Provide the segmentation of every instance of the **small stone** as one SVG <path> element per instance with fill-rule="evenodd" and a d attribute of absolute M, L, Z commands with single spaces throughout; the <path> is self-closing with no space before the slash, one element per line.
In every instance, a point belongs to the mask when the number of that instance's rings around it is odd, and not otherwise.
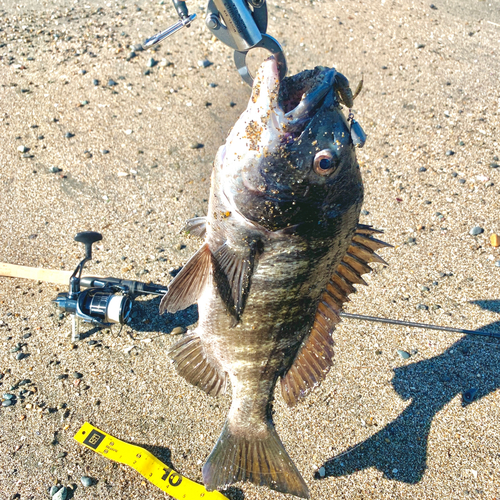
<path fill-rule="evenodd" d="M 418 310 L 428 310 L 428 306 L 424 304 L 418 304 L 417 307 Z"/>
<path fill-rule="evenodd" d="M 60 452 L 56 457 L 57 459 L 61 459 L 66 457 L 67 456 L 67 452 Z"/>
<path fill-rule="evenodd" d="M 201 67 L 206 68 L 214 64 L 207 59 L 203 59 L 205 60 L 198 60 L 198 66 Z"/>
<path fill-rule="evenodd" d="M 93 84 L 94 86 L 98 86 L 100 82 L 99 81 L 98 79 L 93 79 Z"/>
<path fill-rule="evenodd" d="M 413 356 L 417 354 L 418 354 L 418 350 L 414 349 L 410 350 L 410 355 Z"/>
<path fill-rule="evenodd" d="M 500 236 L 494 233 L 490 235 L 490 242 L 493 247 L 497 247 L 500 246 Z"/>
<path fill-rule="evenodd" d="M 102 155 L 103 154 L 104 155 L 109 153 L 109 150 L 105 149 L 101 149 L 100 151 Z"/>
<path fill-rule="evenodd" d="M 25 354 L 21 352 L 16 355 L 16 360 L 20 360 L 24 359 L 25 355 Z"/>
<path fill-rule="evenodd" d="M 186 328 L 179 326 L 177 327 L 175 327 L 171 332 L 171 334 L 175 335 L 182 334 L 186 332 Z"/>
<path fill-rule="evenodd" d="M 479 226 L 474 226 L 469 232 L 470 235 L 475 236 L 476 236 L 483 233 L 484 231 L 484 229 L 483 228 Z"/>
<path fill-rule="evenodd" d="M 397 352 L 402 359 L 406 359 L 410 358 L 410 353 L 409 353 L 406 351 L 402 350 L 398 350 Z"/>
<path fill-rule="evenodd" d="M 135 51 L 131 51 L 128 55 L 126 59 L 128 61 L 129 61 L 134 58 L 136 57 L 136 53 Z"/>
<path fill-rule="evenodd" d="M 80 105 L 83 106 L 85 106 L 89 104 L 89 101 L 87 100 L 82 100 L 84 101 L 80 101 Z"/>
<path fill-rule="evenodd" d="M 84 69 L 81 69 L 79 72 L 79 74 L 84 75 L 88 72 Z"/>
<path fill-rule="evenodd" d="M 149 58 L 147 62 L 147 67 L 151 68 L 155 66 L 156 66 L 157 62 L 154 58 Z"/>
<path fill-rule="evenodd" d="M 466 179 L 462 178 L 460 178 L 458 182 L 461 184 L 465 184 L 466 183 Z"/>
<path fill-rule="evenodd" d="M 144 76 L 147 76 L 151 74 L 151 73 L 150 69 L 147 69 L 143 72 Z"/>
<path fill-rule="evenodd" d="M 107 86 L 112 87 L 117 85 L 119 84 L 112 79 L 110 79 L 109 78 Z"/>
<path fill-rule="evenodd" d="M 449 150 L 445 152 L 446 156 L 451 156 L 455 154 L 456 153 L 452 150 Z"/>
<path fill-rule="evenodd" d="M 83 486 L 85 487 L 89 487 L 93 485 L 93 479 L 87 476 L 82 476 L 80 480 Z"/>
<path fill-rule="evenodd" d="M 127 129 L 126 131 L 125 129 L 125 134 L 127 135 L 131 135 L 133 132 L 133 130 L 131 129 Z"/>
<path fill-rule="evenodd" d="M 425 205 L 429 205 L 432 204 L 432 201 L 428 200 L 425 200 L 424 203 Z"/>
<path fill-rule="evenodd" d="M 465 145 L 464 141 L 460 140 L 459 143 L 460 146 L 464 146 Z"/>
<path fill-rule="evenodd" d="M 73 374 L 73 378 L 76 379 L 81 379 L 83 376 L 84 375 L 78 372 L 74 372 Z"/>
<path fill-rule="evenodd" d="M 23 335 L 23 339 L 27 339 L 31 337 L 31 333 L 27 333 Z M 34 238 L 30 237 L 34 235 L 32 235 L 28 238 L 31 239 L 36 239 Z"/>
<path fill-rule="evenodd" d="M 478 389 L 476 388 L 471 388 L 463 393 L 463 401 L 468 404 L 472 402 L 474 399 L 478 391 Z"/>
<path fill-rule="evenodd" d="M 433 304 L 431 307 L 431 310 L 434 311 L 435 311 L 441 308 L 441 306 L 437 304 Z"/>
<path fill-rule="evenodd" d="M 430 4 L 430 8 L 434 10 L 436 10 L 439 8 L 433 4 Z"/>
<path fill-rule="evenodd" d="M 75 136 L 74 135 L 74 134 L 70 132 L 67 132 L 65 135 L 66 138 L 69 139 Z"/>
<path fill-rule="evenodd" d="M 11 349 L 10 350 L 11 353 L 15 353 L 19 351 L 21 349 L 20 345 L 18 345 L 16 346 Z"/>
<path fill-rule="evenodd" d="M 10 393 L 5 393 L 4 395 L 3 393 L 3 398 L 7 400 L 15 399 L 15 395 Z"/>
<path fill-rule="evenodd" d="M 422 168 L 421 166 L 418 170 L 418 172 L 426 172 L 427 170 L 427 168 L 426 168 L 422 166 Z"/>
<path fill-rule="evenodd" d="M 24 380 L 20 381 L 18 385 L 21 386 L 23 386 L 31 383 L 31 380 L 29 379 L 22 379 Z"/>
<path fill-rule="evenodd" d="M 67 496 L 67 491 L 66 487 L 63 487 L 57 491 L 52 497 L 52 500 L 66 500 Z"/>
<path fill-rule="evenodd" d="M 362 210 L 361 211 L 361 215 L 365 216 L 369 215 L 370 212 L 364 209 Z"/>
<path fill-rule="evenodd" d="M 66 374 L 61 374 L 56 377 L 60 380 L 63 380 L 68 378 L 68 375 Z"/>
<path fill-rule="evenodd" d="M 19 152 L 24 153 L 30 150 L 28 149 L 30 148 L 25 147 L 27 146 L 22 145 L 17 148 L 17 149 Z"/>
<path fill-rule="evenodd" d="M 421 291 L 426 292 L 431 290 L 426 286 L 421 286 Z"/>
<path fill-rule="evenodd" d="M 49 493 L 49 494 L 52 498 L 55 494 L 60 488 L 60 486 L 58 485 L 54 485 L 50 488 Z"/>
<path fill-rule="evenodd" d="M 490 167 L 493 168 L 498 168 L 500 165 L 498 163 L 494 162 L 492 162 L 491 164 L 490 162 Z"/>
<path fill-rule="evenodd" d="M 6 407 L 10 406 L 14 404 L 14 401 L 9 399 L 2 401 L 2 407 Z"/>
<path fill-rule="evenodd" d="M 194 142 L 189 145 L 190 149 L 200 149 L 204 147 L 204 144 L 202 144 L 198 142 Z"/>
<path fill-rule="evenodd" d="M 89 159 L 92 158 L 92 154 L 88 151 L 85 151 L 84 154 L 85 157 Z"/>
<path fill-rule="evenodd" d="M 318 473 L 321 478 L 325 477 L 326 473 L 325 467 L 323 466 L 319 468 Z"/>

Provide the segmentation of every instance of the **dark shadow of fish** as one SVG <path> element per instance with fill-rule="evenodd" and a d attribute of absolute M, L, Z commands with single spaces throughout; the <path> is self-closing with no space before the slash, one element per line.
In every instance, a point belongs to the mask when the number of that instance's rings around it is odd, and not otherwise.
<path fill-rule="evenodd" d="M 373 467 L 383 472 L 385 477 L 410 484 L 418 483 L 422 478 L 427 466 L 427 451 L 429 434 L 433 418 L 457 395 L 461 395 L 464 410 L 469 405 L 500 388 L 500 340 L 469 335 L 456 342 L 439 356 L 409 364 L 394 369 L 393 387 L 403 400 L 411 400 L 411 404 L 394 420 L 369 438 L 324 463 L 326 477 L 350 475 L 358 471 Z M 474 301 L 483 308 L 499 312 L 500 300 L 492 301 Z M 500 331 L 500 320 L 476 330 L 479 331 Z"/>

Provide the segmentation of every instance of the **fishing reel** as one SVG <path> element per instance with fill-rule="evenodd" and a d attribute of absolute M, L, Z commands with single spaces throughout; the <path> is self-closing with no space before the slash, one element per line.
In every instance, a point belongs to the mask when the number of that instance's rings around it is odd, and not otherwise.
<path fill-rule="evenodd" d="M 72 342 L 79 340 L 79 324 L 80 320 L 99 327 L 108 327 L 114 324 L 126 324 L 131 314 L 133 303 L 133 294 L 144 294 L 163 295 L 167 292 L 167 288 L 160 285 L 151 284 L 130 280 L 123 280 L 111 277 L 105 278 L 87 276 L 82 278 L 82 273 L 85 263 L 92 259 L 92 244 L 103 239 L 102 235 L 96 232 L 88 231 L 79 233 L 74 237 L 75 241 L 83 243 L 85 247 L 85 257 L 78 265 L 69 280 L 69 292 L 60 293 L 53 301 L 61 310 L 72 315 L 72 331 L 71 338 Z"/>

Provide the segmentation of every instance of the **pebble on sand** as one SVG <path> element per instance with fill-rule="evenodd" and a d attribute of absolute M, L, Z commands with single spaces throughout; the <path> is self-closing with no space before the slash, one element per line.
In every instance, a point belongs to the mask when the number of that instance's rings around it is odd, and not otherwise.
<path fill-rule="evenodd" d="M 469 234 L 473 236 L 476 236 L 483 233 L 484 231 L 484 229 L 483 228 L 479 226 L 475 226 L 470 230 Z"/>
<path fill-rule="evenodd" d="M 80 480 L 82 484 L 84 487 L 88 487 L 92 486 L 94 482 L 93 479 L 87 476 L 82 476 Z"/>
<path fill-rule="evenodd" d="M 494 233 L 490 236 L 490 242 L 493 247 L 497 247 L 500 246 L 500 236 Z"/>
<path fill-rule="evenodd" d="M 406 360 L 406 359 L 410 358 L 410 353 L 407 352 L 407 351 L 401 350 L 396 351 L 401 358 Z"/>
<path fill-rule="evenodd" d="M 57 491 L 52 497 L 52 500 L 66 500 L 68 492 L 66 487 L 63 487 Z"/>
<path fill-rule="evenodd" d="M 22 153 L 24 153 L 30 150 L 29 149 L 29 148 L 23 145 L 19 146 L 18 146 L 17 150 Z"/>

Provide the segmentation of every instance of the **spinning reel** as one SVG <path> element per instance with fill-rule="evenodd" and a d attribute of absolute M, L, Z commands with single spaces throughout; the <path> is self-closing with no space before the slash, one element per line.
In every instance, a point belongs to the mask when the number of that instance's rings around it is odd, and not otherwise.
<path fill-rule="evenodd" d="M 69 292 L 60 293 L 53 301 L 61 310 L 72 314 L 72 333 L 71 338 L 72 342 L 79 340 L 79 321 L 82 320 L 95 326 L 108 327 L 114 324 L 125 324 L 129 319 L 133 303 L 133 294 L 143 294 L 164 295 L 167 291 L 167 287 L 130 280 L 122 280 L 117 278 L 81 277 L 85 263 L 92 259 L 92 244 L 103 239 L 102 235 L 96 232 L 88 231 L 78 233 L 74 239 L 85 245 L 85 257 L 78 265 L 69 280 Z M 86 290 L 80 290 L 83 286 Z"/>

